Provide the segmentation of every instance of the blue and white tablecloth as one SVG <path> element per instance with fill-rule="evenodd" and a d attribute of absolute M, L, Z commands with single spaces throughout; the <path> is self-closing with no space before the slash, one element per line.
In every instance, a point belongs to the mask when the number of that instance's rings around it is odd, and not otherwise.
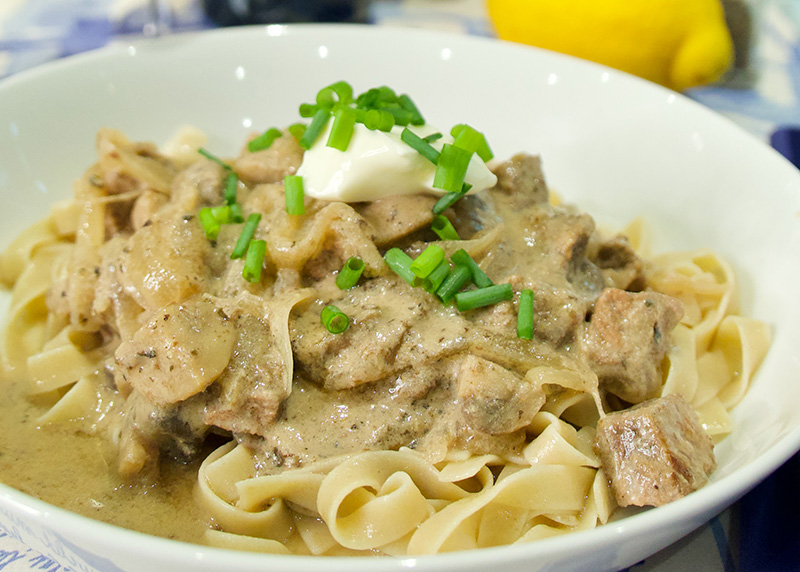
<path fill-rule="evenodd" d="M 800 477 L 800 454 L 741 501 L 681 541 L 629 569 L 635 572 L 769 572 L 800 571 L 800 495 L 796 492 Z M 49 61 L 153 32 L 147 0 L 0 0 L 0 79 Z M 688 96 L 725 115 L 762 140 L 769 141 L 775 131 L 785 127 L 800 128 L 800 0 L 753 0 L 756 38 L 745 90 L 724 84 L 690 90 Z M 365 5 L 367 19 L 376 25 L 421 27 L 490 37 L 493 33 L 481 0 L 373 0 Z M 40 553 L 27 546 L 13 531 L 0 528 L 0 571 L 45 570 L 51 572 L 67 572 L 75 567 L 58 555 Z M 203 11 L 201 0 L 161 0 L 162 22 L 172 34 L 216 27 Z M 80 569 L 92 569 L 88 564 Z"/>

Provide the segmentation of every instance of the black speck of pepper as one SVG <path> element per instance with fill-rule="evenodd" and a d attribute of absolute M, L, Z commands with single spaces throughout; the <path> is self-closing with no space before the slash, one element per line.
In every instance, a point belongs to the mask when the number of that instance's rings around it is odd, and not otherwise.
<path fill-rule="evenodd" d="M 149 219 L 143 223 L 143 227 L 146 227 L 151 225 L 152 223 L 153 222 Z"/>
<path fill-rule="evenodd" d="M 352 432 L 358 429 L 358 425 L 355 423 L 353 424 L 352 424 L 350 428 Z"/>
<path fill-rule="evenodd" d="M 136 356 L 146 357 L 152 359 L 156 357 L 156 353 L 154 349 L 149 349 L 149 350 L 141 352 L 137 352 Z"/>
<path fill-rule="evenodd" d="M 183 217 L 183 221 L 186 222 L 193 220 L 194 216 L 195 215 L 186 215 Z"/>

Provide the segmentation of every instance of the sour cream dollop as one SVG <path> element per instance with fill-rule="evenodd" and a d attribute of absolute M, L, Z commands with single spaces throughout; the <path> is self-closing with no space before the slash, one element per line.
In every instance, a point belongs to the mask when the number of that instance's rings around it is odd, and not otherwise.
<path fill-rule="evenodd" d="M 372 201 L 388 196 L 426 192 L 442 196 L 446 191 L 432 187 L 435 166 L 407 144 L 401 140 L 402 126 L 395 126 L 391 132 L 373 131 L 357 123 L 347 150 L 342 151 L 326 146 L 330 124 L 311 148 L 305 152 L 302 163 L 297 172 L 303 179 L 305 195 L 318 199 L 351 202 Z M 496 177 L 476 154 L 472 156 L 464 181 L 472 185 L 470 194 L 496 185 Z M 437 132 L 435 128 L 427 124 L 422 126 L 409 128 L 421 137 Z M 431 144 L 440 151 L 443 144 L 452 142 L 452 138 L 447 134 Z"/>

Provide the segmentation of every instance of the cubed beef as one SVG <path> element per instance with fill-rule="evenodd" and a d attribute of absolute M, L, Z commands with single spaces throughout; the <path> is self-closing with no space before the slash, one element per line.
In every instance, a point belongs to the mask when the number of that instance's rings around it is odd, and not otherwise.
<path fill-rule="evenodd" d="M 599 267 L 609 286 L 631 291 L 642 291 L 645 286 L 644 266 L 640 257 L 636 254 L 629 241 L 624 235 L 618 235 L 592 246 L 589 255 L 590 260 Z"/>
<path fill-rule="evenodd" d="M 521 209 L 535 203 L 546 203 L 549 199 L 549 194 L 542 169 L 540 156 L 525 154 L 517 154 L 507 161 L 502 163 L 493 170 L 498 180 L 494 190 L 495 199 L 505 197 Z"/>
<path fill-rule="evenodd" d="M 433 219 L 432 207 L 437 201 L 436 197 L 423 194 L 415 194 L 411 195 L 396 195 L 383 198 L 355 206 L 356 210 L 361 214 L 373 230 L 374 241 L 377 247 L 387 246 L 430 224 Z"/>
<path fill-rule="evenodd" d="M 631 293 L 618 289 L 610 288 L 603 291 L 596 301 L 592 315 L 583 339 L 583 350 L 600 381 L 600 387 L 629 403 L 638 403 L 657 395 L 662 383 L 660 363 L 668 348 L 669 333 L 676 326 L 683 314 L 683 308 L 680 300 L 655 292 Z"/>
<path fill-rule="evenodd" d="M 671 395 L 644 402 L 630 408 L 607 415 L 598 422 L 594 446 L 620 506 L 660 506 L 684 496 L 704 486 L 716 466 L 712 441 L 701 425 L 693 408 L 681 395 Z"/>

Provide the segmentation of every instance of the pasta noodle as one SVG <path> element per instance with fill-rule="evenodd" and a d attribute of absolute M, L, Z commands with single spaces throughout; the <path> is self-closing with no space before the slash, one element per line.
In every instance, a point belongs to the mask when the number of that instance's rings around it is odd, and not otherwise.
<path fill-rule="evenodd" d="M 670 336 L 664 354 L 656 357 L 657 397 L 680 396 L 693 406 L 705 431 L 719 441 L 732 430 L 729 412 L 744 396 L 771 342 L 766 324 L 738 314 L 737 287 L 731 266 L 708 249 L 651 256 L 646 224 L 637 219 L 624 232 L 627 238 L 601 236 L 589 218 L 569 207 L 506 192 L 502 176 L 489 202 L 508 218 L 495 224 L 474 198 L 475 212 L 450 211 L 465 240 L 429 240 L 431 198 L 421 195 L 390 202 L 391 220 L 378 218 L 361 203 L 308 201 L 305 216 L 286 215 L 281 178 L 295 171 L 301 153 L 287 132 L 267 151 L 245 152 L 224 169 L 186 148 L 205 138 L 194 130 L 171 143 L 171 156 L 149 144 L 132 142 L 116 130 L 98 133 L 98 160 L 75 185 L 75 199 L 55 204 L 49 216 L 22 233 L 0 258 L 0 279 L 13 287 L 2 352 L 5 376 L 28 380 L 31 393 L 49 402 L 39 424 L 75 423 L 119 450 L 118 470 L 130 478 L 141 478 L 161 462 L 198 457 L 222 436 L 225 442 L 207 454 L 197 472 L 195 499 L 212 524 L 200 541 L 214 546 L 276 554 L 431 554 L 533 541 L 606 523 L 617 506 L 610 472 L 598 453 L 596 425 L 610 412 L 632 404 L 608 387 L 606 371 L 586 357 L 600 291 L 664 294 L 683 308 L 678 324 L 655 337 Z M 535 335 L 531 341 L 515 337 L 517 299 L 461 314 L 452 306 L 430 304 L 430 294 L 410 287 L 391 272 L 375 239 L 378 226 L 385 232 L 399 219 L 407 220 L 405 232 L 386 240 L 416 257 L 429 242 L 439 244 L 448 258 L 462 248 L 491 276 L 535 293 Z M 230 257 L 241 227 L 225 223 L 211 242 L 198 222 L 199 210 L 220 200 L 226 174 L 237 168 L 240 160 L 239 201 L 245 211 L 263 216 L 257 235 L 268 244 L 260 281 L 243 280 L 244 261 Z M 349 316 L 351 331 L 367 332 L 360 338 L 333 335 L 319 325 L 320 310 L 333 302 Z M 363 285 L 346 292 L 333 287 L 335 272 L 352 256 L 363 261 Z M 521 247 L 538 270 L 533 273 L 517 259 Z M 515 157 L 515 173 L 539 164 Z M 527 185 L 540 194 L 541 176 L 537 170 Z"/>

